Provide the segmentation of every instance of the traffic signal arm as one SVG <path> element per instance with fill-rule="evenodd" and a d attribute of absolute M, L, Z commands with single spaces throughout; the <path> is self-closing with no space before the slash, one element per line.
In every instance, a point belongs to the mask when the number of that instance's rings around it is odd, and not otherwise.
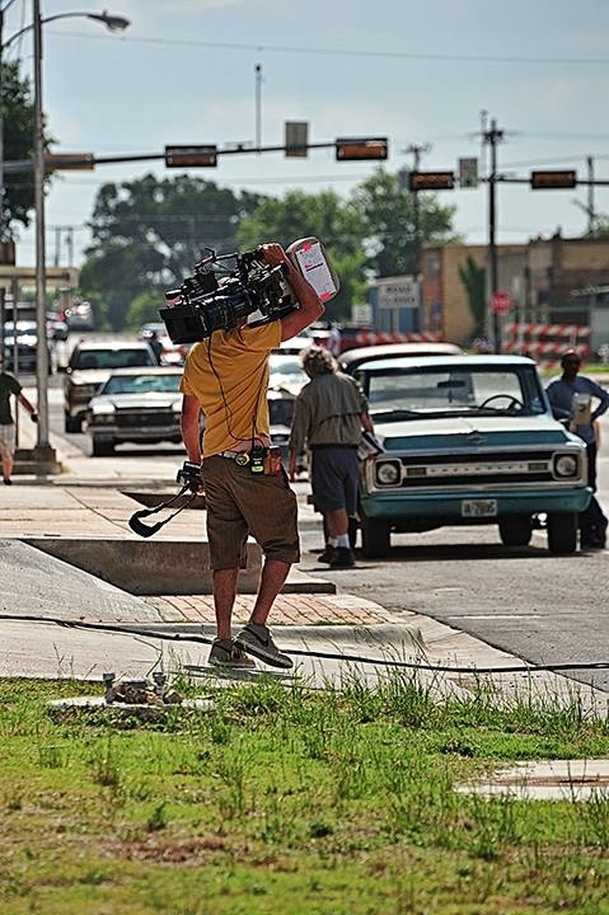
<path fill-rule="evenodd" d="M 455 176 L 453 171 L 431 172 L 412 171 L 409 175 L 409 190 L 415 192 L 426 190 L 435 191 L 435 190 L 452 189 L 455 187 Z"/>
<path fill-rule="evenodd" d="M 572 170 L 552 170 L 548 171 L 532 171 L 530 177 L 530 184 L 532 189 L 558 189 L 562 188 L 571 189 L 577 187 L 577 180 L 576 171 Z"/>

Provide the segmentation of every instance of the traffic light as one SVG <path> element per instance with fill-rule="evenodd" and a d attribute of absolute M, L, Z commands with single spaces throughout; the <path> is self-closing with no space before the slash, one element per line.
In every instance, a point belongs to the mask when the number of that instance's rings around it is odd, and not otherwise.
<path fill-rule="evenodd" d="M 411 171 L 409 175 L 409 187 L 410 191 L 437 190 L 453 189 L 455 185 L 455 179 L 454 172 L 450 171 L 434 172 Z"/>
<path fill-rule="evenodd" d="M 459 186 L 462 188 L 477 188 L 479 184 L 478 165 L 478 159 L 473 156 L 468 158 L 461 158 L 458 160 L 459 178 Z"/>
<path fill-rule="evenodd" d="M 336 152 L 336 159 L 340 161 L 357 160 L 386 160 L 388 156 L 388 142 L 387 138 L 364 138 L 346 139 L 337 139 L 335 144 Z"/>
<path fill-rule="evenodd" d="M 308 122 L 303 122 L 285 121 L 285 157 L 308 157 L 308 132 L 309 126 Z"/>
<path fill-rule="evenodd" d="M 44 167 L 46 171 L 50 171 L 67 169 L 78 170 L 94 170 L 95 166 L 95 161 L 93 153 L 79 152 L 81 153 L 44 153 Z"/>
<path fill-rule="evenodd" d="M 577 183 L 576 170 L 551 170 L 549 171 L 532 171 L 530 177 L 530 184 L 532 189 L 558 189 L 562 188 L 571 189 L 576 187 Z"/>
<path fill-rule="evenodd" d="M 216 145 L 196 146 L 177 145 L 179 146 L 165 146 L 165 163 L 166 167 L 217 167 L 217 149 Z"/>

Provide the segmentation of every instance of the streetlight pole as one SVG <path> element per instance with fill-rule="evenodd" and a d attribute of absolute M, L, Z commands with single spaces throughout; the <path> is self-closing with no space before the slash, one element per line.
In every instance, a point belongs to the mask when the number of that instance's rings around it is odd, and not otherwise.
<path fill-rule="evenodd" d="M 501 335 L 499 315 L 494 306 L 494 297 L 498 290 L 498 263 L 496 239 L 496 199 L 497 163 L 496 146 L 503 138 L 503 131 L 497 128 L 496 120 L 492 119 L 491 124 L 491 129 L 483 132 L 483 142 L 490 145 L 491 151 L 491 160 L 490 173 L 488 177 L 489 199 L 488 221 L 489 225 L 488 248 L 488 293 L 492 324 L 493 347 L 496 353 L 501 352 Z"/>
<path fill-rule="evenodd" d="M 48 395 L 48 351 L 46 325 L 46 265 L 44 187 L 44 146 L 42 100 L 42 29 L 39 0 L 33 0 L 34 58 L 34 144 L 33 155 L 35 222 L 35 246 L 36 258 L 35 271 L 37 344 L 36 365 L 37 405 L 39 418 L 37 428 L 36 455 L 37 460 L 43 462 L 53 459 L 49 438 Z"/>
<path fill-rule="evenodd" d="M 35 268 L 37 345 L 36 364 L 37 406 L 39 416 L 35 456 L 42 466 L 55 459 L 49 440 L 48 381 L 49 364 L 46 319 L 46 258 L 45 235 L 45 205 L 44 192 L 45 162 L 44 129 L 42 95 L 42 25 L 55 19 L 77 16 L 93 19 L 101 22 L 114 32 L 121 32 L 129 25 L 129 21 L 123 17 L 82 12 L 59 14 L 42 19 L 40 9 L 40 0 L 33 0 L 33 23 L 14 35 L 11 41 L 32 27 L 34 40 L 34 131 L 33 154 L 34 196 L 36 218 L 35 231 L 36 264 Z"/>

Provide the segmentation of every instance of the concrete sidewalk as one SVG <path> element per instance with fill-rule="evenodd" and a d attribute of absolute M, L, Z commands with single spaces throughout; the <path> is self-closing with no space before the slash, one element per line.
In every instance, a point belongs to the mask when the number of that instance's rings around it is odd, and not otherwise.
<path fill-rule="evenodd" d="M 53 477 L 17 474 L 12 487 L 0 487 L 0 615 L 3 619 L 0 676 L 69 677 L 99 680 L 105 671 L 140 679 L 161 666 L 167 673 L 187 668 L 204 677 L 210 674 L 205 662 L 214 630 L 214 604 L 201 572 L 206 558 L 204 509 L 186 509 L 149 540 L 143 540 L 129 528 L 128 517 L 143 504 L 136 499 L 143 482 L 137 478 L 137 463 L 118 458 L 90 459 L 60 437 L 53 441 L 63 473 Z M 539 696 L 549 703 L 572 703 L 576 694 L 583 707 L 607 715 L 609 696 L 548 672 L 531 672 L 523 662 L 473 637 L 420 614 L 400 615 L 399 620 L 378 604 L 337 591 L 332 583 L 294 569 L 274 607 L 271 623 L 279 645 L 294 656 L 296 673 L 316 686 L 355 677 L 373 683 L 396 665 L 404 676 L 413 673 L 441 692 L 478 690 L 487 679 L 502 695 Z M 234 618 L 236 627 L 248 620 L 260 568 L 260 553 L 255 543 L 248 550 L 248 568 L 242 571 Z M 175 457 L 168 459 L 167 485 L 154 492 L 159 499 L 175 495 Z M 21 439 L 36 432 L 23 421 Z M 277 672 L 259 663 L 259 670 L 277 677 Z M 301 503 L 301 512 L 312 511 Z"/>

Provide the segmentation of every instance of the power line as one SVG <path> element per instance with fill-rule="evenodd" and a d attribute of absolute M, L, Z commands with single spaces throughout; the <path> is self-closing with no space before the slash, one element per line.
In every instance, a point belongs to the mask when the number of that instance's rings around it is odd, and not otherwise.
<path fill-rule="evenodd" d="M 362 58 L 405 59 L 425 62 L 432 61 L 440 61 L 470 63 L 524 64 L 540 65 L 609 66 L 609 57 L 544 57 L 524 55 L 452 54 L 445 54 L 426 52 L 411 52 L 331 47 L 310 47 L 253 43 L 205 41 L 194 39 L 148 38 L 130 35 L 120 38 L 124 42 L 132 44 L 146 44 L 175 47 L 205 48 L 263 53 L 270 53 L 330 56 L 351 56 Z M 93 40 L 100 40 L 99 36 L 83 33 L 64 30 L 53 33 L 57 36 Z"/>

